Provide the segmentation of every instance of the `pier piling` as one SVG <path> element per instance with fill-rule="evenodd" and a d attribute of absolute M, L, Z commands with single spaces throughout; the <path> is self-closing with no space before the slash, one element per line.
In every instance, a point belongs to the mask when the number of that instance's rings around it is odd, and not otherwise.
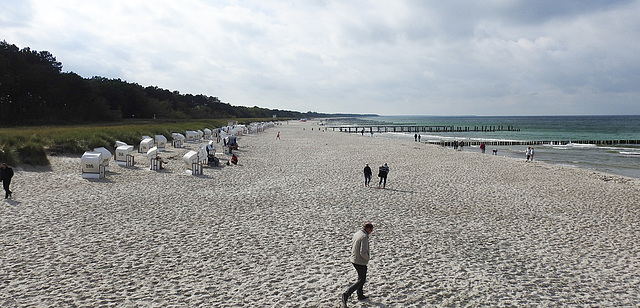
<path fill-rule="evenodd" d="M 502 131 L 517 132 L 521 130 L 510 125 L 506 126 L 500 125 L 464 127 L 458 126 L 435 126 L 413 125 L 402 124 L 404 125 L 368 125 L 332 126 L 326 127 L 335 131 L 338 129 L 342 132 L 354 133 L 369 132 L 376 132 L 380 133 L 387 132 L 413 132 L 417 133 L 422 132 L 440 133 L 445 132 L 497 132 Z M 631 145 L 636 145 L 640 144 L 640 140 L 631 140 L 627 139 L 623 140 L 548 140 L 542 141 L 538 140 L 520 141 L 485 141 L 469 140 L 462 138 L 466 145 L 480 145 L 480 143 L 490 146 L 529 145 L 556 145 L 558 146 L 570 144 L 616 145 L 626 144 Z M 435 144 L 445 146 L 453 146 L 453 141 L 427 141 L 423 143 Z"/>

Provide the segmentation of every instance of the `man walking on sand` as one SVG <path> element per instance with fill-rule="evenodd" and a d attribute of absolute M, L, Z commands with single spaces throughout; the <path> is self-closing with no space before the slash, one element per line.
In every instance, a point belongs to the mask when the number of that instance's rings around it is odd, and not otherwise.
<path fill-rule="evenodd" d="M 369 163 L 366 163 L 364 169 L 365 187 L 368 187 L 372 177 L 372 171 L 368 164 Z"/>
<path fill-rule="evenodd" d="M 5 190 L 5 199 L 11 198 L 12 197 L 12 193 L 10 190 L 10 186 L 11 180 L 14 174 L 13 169 L 9 167 L 6 163 L 2 163 L 0 166 L 0 181 L 2 181 L 4 190 Z"/>
<path fill-rule="evenodd" d="M 390 170 L 386 162 L 384 165 L 379 167 L 379 172 L 378 176 L 380 179 L 377 188 L 380 188 L 382 184 L 382 188 L 386 188 L 386 184 L 387 176 Z"/>
<path fill-rule="evenodd" d="M 358 300 L 364 300 L 368 298 L 368 296 L 364 296 L 363 287 L 366 281 L 367 267 L 368 262 L 370 259 L 368 236 L 373 232 L 373 224 L 368 222 L 363 224 L 363 228 L 354 234 L 352 240 L 352 247 L 350 259 L 356 270 L 358 275 L 358 281 L 349 287 L 347 291 L 342 294 L 341 298 L 343 307 L 347 307 L 347 301 L 353 292 L 357 292 Z"/>

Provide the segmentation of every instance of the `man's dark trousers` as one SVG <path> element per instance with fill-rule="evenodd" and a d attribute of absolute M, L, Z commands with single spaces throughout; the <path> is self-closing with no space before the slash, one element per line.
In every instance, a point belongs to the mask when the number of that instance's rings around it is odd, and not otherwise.
<path fill-rule="evenodd" d="M 363 289 L 363 285 L 364 285 L 366 281 L 367 267 L 366 265 L 361 265 L 353 263 L 352 263 L 354 266 L 358 274 L 358 281 L 351 286 L 349 288 L 346 293 L 349 297 L 353 292 L 357 291 L 358 297 L 360 298 L 364 296 Z"/>

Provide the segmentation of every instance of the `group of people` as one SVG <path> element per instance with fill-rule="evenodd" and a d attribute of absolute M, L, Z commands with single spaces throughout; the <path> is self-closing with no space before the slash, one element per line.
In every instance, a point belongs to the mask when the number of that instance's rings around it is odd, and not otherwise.
<path fill-rule="evenodd" d="M 364 135 L 365 131 L 364 127 L 361 131 L 360 130 L 362 136 Z M 371 136 L 375 135 L 374 134 L 373 130 L 370 130 L 370 131 Z M 341 133 L 342 132 L 342 128 L 340 128 Z M 326 129 L 325 130 L 326 132 Z"/>
<path fill-rule="evenodd" d="M 352 237 L 350 261 L 353 265 L 357 272 L 358 280 L 350 286 L 345 292 L 341 294 L 341 300 L 343 307 L 347 307 L 348 300 L 354 292 L 357 293 L 358 300 L 365 300 L 369 297 L 364 294 L 363 287 L 366 281 L 367 271 L 367 265 L 370 259 L 369 243 L 368 239 L 373 230 L 373 224 L 368 222 L 363 225 L 362 229 L 356 232 Z M 386 178 L 389 171 L 388 163 L 379 167 L 379 175 L 380 181 L 377 188 L 386 187 Z M 372 175 L 372 170 L 368 164 L 365 164 L 364 170 L 365 186 L 369 186 Z M 534 149 L 529 146 L 526 151 L 527 161 L 533 161 Z M 486 146 L 482 142 L 481 147 L 483 154 Z M 495 155 L 498 150 L 494 150 Z"/>
<path fill-rule="evenodd" d="M 3 187 L 5 191 L 5 199 L 11 198 L 12 196 L 12 191 L 10 190 L 10 186 L 11 180 L 14 174 L 13 169 L 9 167 L 6 163 L 2 163 L 0 167 L 0 180 L 3 184 Z"/>
<path fill-rule="evenodd" d="M 386 184 L 387 176 L 390 171 L 389 167 L 387 163 L 384 163 L 383 165 L 379 167 L 379 174 L 378 172 L 379 182 L 377 188 L 386 188 Z M 365 186 L 368 187 L 370 183 L 372 176 L 372 169 L 370 168 L 368 163 L 366 163 L 364 168 Z"/>
<path fill-rule="evenodd" d="M 485 154 L 486 148 L 486 144 L 483 142 L 481 142 L 479 147 L 480 149 L 482 154 Z M 493 155 L 497 155 L 498 151 L 498 149 L 493 149 L 492 151 Z"/>
<path fill-rule="evenodd" d="M 453 142 L 453 146 L 454 150 L 462 151 L 465 145 L 464 141 L 460 141 L 456 140 Z"/>
<path fill-rule="evenodd" d="M 534 148 L 533 148 L 529 146 L 525 152 L 526 156 L 526 160 L 529 161 L 533 161 L 534 157 Z"/>
<path fill-rule="evenodd" d="M 211 144 L 210 144 L 206 146 L 207 154 L 207 162 L 209 166 L 213 166 L 216 167 L 220 166 L 220 161 L 215 155 L 215 151 Z M 230 159 L 226 164 L 228 165 L 232 164 L 237 165 L 238 163 L 238 157 L 234 154 L 232 152 L 232 155 Z"/>

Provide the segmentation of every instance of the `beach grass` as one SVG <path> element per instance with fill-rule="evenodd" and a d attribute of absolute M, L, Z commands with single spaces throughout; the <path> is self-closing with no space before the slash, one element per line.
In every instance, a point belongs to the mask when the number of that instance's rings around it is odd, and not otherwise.
<path fill-rule="evenodd" d="M 104 147 L 113 152 L 115 141 L 121 141 L 130 144 L 137 144 L 143 135 L 163 135 L 171 141 L 171 133 L 178 132 L 183 133 L 187 130 L 195 130 L 207 128 L 212 129 L 228 125 L 229 121 L 235 121 L 242 125 L 254 122 L 270 121 L 274 119 L 254 118 L 243 118 L 241 119 L 217 119 L 181 121 L 171 120 L 160 120 L 126 121 L 115 124 L 102 124 L 55 126 L 39 126 L 4 128 L 0 128 L 0 161 L 11 164 L 48 165 L 47 154 L 81 154 L 86 151 L 99 147 Z"/>

